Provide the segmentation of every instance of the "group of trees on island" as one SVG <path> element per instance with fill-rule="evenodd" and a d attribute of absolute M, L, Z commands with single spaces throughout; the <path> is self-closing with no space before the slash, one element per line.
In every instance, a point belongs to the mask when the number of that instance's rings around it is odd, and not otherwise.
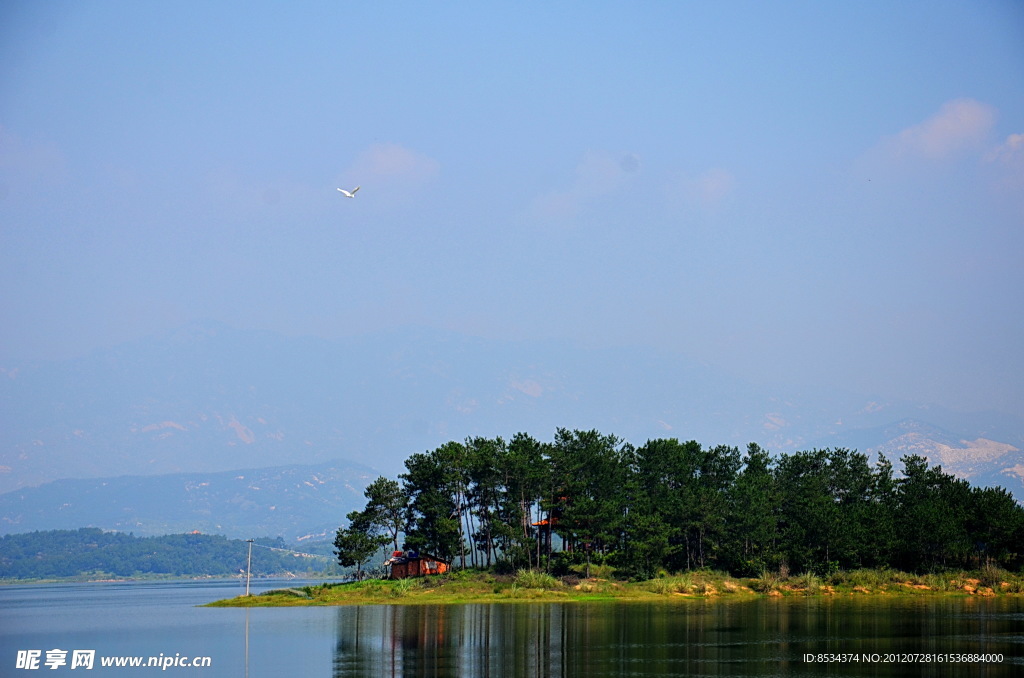
<path fill-rule="evenodd" d="M 744 577 L 781 569 L 822 574 L 841 569 L 890 568 L 919 572 L 996 565 L 1015 570 L 1024 566 L 1024 510 L 1004 488 L 975 488 L 916 455 L 903 457 L 901 474 L 883 457 L 871 464 L 867 455 L 845 449 L 814 450 L 774 456 L 752 443 L 743 454 L 734 446 L 702 447 L 699 443 L 657 438 L 639 447 L 600 432 L 559 429 L 549 444 L 521 432 L 511 439 L 475 437 L 410 456 L 398 481 L 381 477 L 366 488 L 366 508 L 349 513 L 334 542 L 340 565 L 361 567 L 383 546 L 418 550 L 463 567 L 539 568 L 554 570 L 576 563 L 604 562 L 629 577 L 648 578 L 658 572 L 713 568 Z"/>

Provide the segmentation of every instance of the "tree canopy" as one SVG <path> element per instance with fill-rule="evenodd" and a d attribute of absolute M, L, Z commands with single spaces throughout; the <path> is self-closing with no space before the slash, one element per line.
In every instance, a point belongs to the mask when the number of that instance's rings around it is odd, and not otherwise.
<path fill-rule="evenodd" d="M 1024 510 L 1004 488 L 975 488 L 915 455 L 903 457 L 901 475 L 884 456 L 871 464 L 867 455 L 846 449 L 813 450 L 773 456 L 753 443 L 743 452 L 731 446 L 704 447 L 695 441 L 653 439 L 638 447 L 601 432 L 558 429 L 553 441 L 545 444 L 522 432 L 510 439 L 474 437 L 410 456 L 398 481 L 380 478 L 367 489 L 367 507 L 346 530 L 362 530 L 371 537 L 432 554 L 465 567 L 542 568 L 553 570 L 575 563 L 602 562 L 634 577 L 649 577 L 661 570 L 712 568 L 749 576 L 770 568 L 824 574 L 841 568 L 890 567 L 919 572 L 986 564 L 1017 568 L 1024 564 Z"/>

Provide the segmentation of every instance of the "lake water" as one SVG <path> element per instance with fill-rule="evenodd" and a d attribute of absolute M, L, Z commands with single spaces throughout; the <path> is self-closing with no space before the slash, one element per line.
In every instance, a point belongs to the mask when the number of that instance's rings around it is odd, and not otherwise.
<path fill-rule="evenodd" d="M 148 675 L 224 677 L 440 676 L 465 677 L 688 676 L 1024 676 L 1024 599 L 842 597 L 690 601 L 674 604 L 533 604 L 225 609 L 196 606 L 245 591 L 237 582 L 40 584 L 0 587 L 0 675 Z M 103 658 L 157 657 L 160 667 L 103 667 Z M 93 669 L 71 668 L 75 650 L 94 650 Z M 47 650 L 66 650 L 66 664 L 47 668 Z M 258 582 L 252 591 L 293 586 L 294 582 Z M 39 650 L 38 670 L 18 668 L 31 662 L 25 651 Z M 181 666 L 195 657 L 209 657 L 208 666 Z M 932 654 L 932 662 L 906 663 L 918 654 Z M 952 662 L 987 654 L 990 661 Z"/>

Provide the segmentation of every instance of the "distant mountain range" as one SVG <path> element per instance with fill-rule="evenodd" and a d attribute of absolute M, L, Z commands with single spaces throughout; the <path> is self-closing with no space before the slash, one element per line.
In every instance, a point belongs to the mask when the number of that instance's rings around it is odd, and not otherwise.
<path fill-rule="evenodd" d="M 193 532 L 239 538 L 279 536 L 291 543 L 332 538 L 348 512 L 365 507 L 364 487 L 377 477 L 370 468 L 351 463 L 339 462 L 314 465 L 296 465 L 215 473 L 191 473 L 57 481 L 0 495 L 0 534 L 91 527 L 149 536 Z"/>
<path fill-rule="evenodd" d="M 520 430 L 550 441 L 556 428 L 597 429 L 639 444 L 651 438 L 674 437 L 709 445 L 758 443 L 772 452 L 842 446 L 895 457 L 913 450 L 978 484 L 1001 484 L 1024 499 L 1024 417 L 994 413 L 965 414 L 917 403 L 894 402 L 837 391 L 822 392 L 756 384 L 678 356 L 636 347 L 596 349 L 560 343 L 487 340 L 436 330 L 405 329 L 334 340 L 235 329 L 207 321 L 63 362 L 0 367 L 0 492 L 25 494 L 30 487 L 53 482 L 102 478 L 126 497 L 144 498 L 144 477 L 168 474 L 216 474 L 242 468 L 276 468 L 291 465 L 366 466 L 343 480 L 360 491 L 359 474 L 397 476 L 408 455 L 473 435 L 510 437 Z M 295 535 L 316 531 L 325 521 L 302 526 L 295 522 L 259 534 Z M 79 484 L 46 485 L 55 500 Z M 203 527 L 176 519 L 163 521 L 177 530 Z M 127 512 L 103 527 L 130 526 Z M 210 525 L 231 523 L 225 515 L 210 515 Z M 141 475 L 122 487 L 111 478 Z M 13 504 L 4 504 L 3 516 L 14 521 Z M 92 523 L 45 524 L 46 529 Z"/>
<path fill-rule="evenodd" d="M 905 455 L 916 454 L 927 458 L 932 465 L 940 465 L 945 471 L 979 486 L 1001 486 L 1011 491 L 1020 502 L 1024 503 L 1024 452 L 1013 444 L 997 441 L 978 435 L 970 439 L 915 419 L 906 419 L 889 425 L 866 429 L 835 436 L 829 445 L 833 447 L 846 447 L 868 453 L 876 460 L 880 453 L 895 463 Z"/>

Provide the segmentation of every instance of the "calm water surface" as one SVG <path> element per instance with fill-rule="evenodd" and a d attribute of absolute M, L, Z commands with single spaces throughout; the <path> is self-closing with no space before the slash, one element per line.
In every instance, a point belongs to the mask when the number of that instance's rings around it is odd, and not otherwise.
<path fill-rule="evenodd" d="M 241 593 L 238 583 L 173 583 L 45 584 L 0 588 L 0 676 L 39 674 L 16 668 L 18 650 L 52 650 L 96 650 L 94 669 L 40 668 L 47 675 L 138 675 L 254 677 L 411 676 L 507 677 L 644 676 L 877 676 L 1024 676 L 1024 599 L 921 598 L 899 599 L 872 597 L 763 599 L 751 601 L 686 601 L 680 604 L 524 604 L 392 607 L 387 606 L 248 609 L 201 608 L 196 605 Z M 101 656 L 210 657 L 210 667 L 120 668 L 99 666 Z M 953 653 L 1003 655 L 1002 662 L 962 664 L 887 664 L 886 654 Z M 806 661 L 805 654 L 879 655 L 876 661 L 828 663 Z M 295 583 L 260 582 L 254 592 Z"/>

